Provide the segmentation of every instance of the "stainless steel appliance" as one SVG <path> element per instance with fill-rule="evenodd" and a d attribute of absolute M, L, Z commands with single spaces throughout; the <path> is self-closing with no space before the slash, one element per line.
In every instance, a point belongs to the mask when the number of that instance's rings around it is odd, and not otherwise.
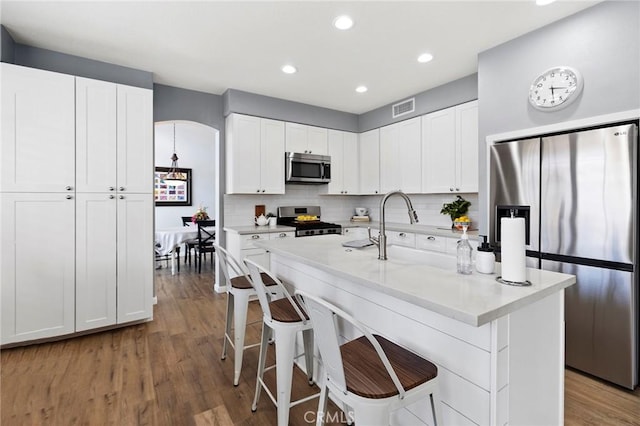
<path fill-rule="evenodd" d="M 287 206 L 285 207 L 278 207 L 278 216 L 277 223 L 280 225 L 292 226 L 296 228 L 296 237 L 332 234 L 341 234 L 341 225 L 320 221 L 321 213 L 320 206 Z"/>
<path fill-rule="evenodd" d="M 303 153 L 285 152 L 285 182 L 290 183 L 319 184 L 329 183 L 331 179 L 331 157 L 329 156 Z"/>
<path fill-rule="evenodd" d="M 499 246 L 501 217 L 511 210 L 524 217 L 527 224 L 527 246 L 528 266 L 577 275 L 577 283 L 565 291 L 566 344 L 566 364 L 601 378 L 631 389 L 638 385 L 638 316 L 639 294 L 637 270 L 638 244 L 637 167 L 638 121 L 568 133 L 548 135 L 522 140 L 495 143 L 490 149 L 490 242 Z"/>

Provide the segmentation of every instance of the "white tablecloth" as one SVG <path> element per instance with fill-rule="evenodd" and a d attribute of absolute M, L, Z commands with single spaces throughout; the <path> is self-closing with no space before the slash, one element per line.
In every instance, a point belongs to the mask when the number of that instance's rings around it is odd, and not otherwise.
<path fill-rule="evenodd" d="M 161 245 L 157 248 L 159 255 L 165 255 L 171 253 L 174 249 L 188 240 L 197 239 L 198 235 L 198 230 L 197 226 L 184 226 L 180 227 L 166 228 L 156 230 L 155 235 L 155 241 Z M 205 228 L 206 230 L 210 231 L 214 228 Z"/>

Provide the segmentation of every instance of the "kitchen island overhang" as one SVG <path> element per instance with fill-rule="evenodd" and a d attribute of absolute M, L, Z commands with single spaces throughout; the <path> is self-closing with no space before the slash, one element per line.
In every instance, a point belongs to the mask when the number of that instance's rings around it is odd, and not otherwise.
<path fill-rule="evenodd" d="M 388 261 L 378 261 L 376 248 L 350 249 L 341 246 L 349 237 L 329 235 L 310 239 L 303 238 L 263 241 L 256 244 L 271 252 L 271 268 L 288 285 L 323 297 L 354 315 L 374 331 L 438 364 L 441 379 L 443 416 L 446 424 L 460 424 L 471 421 L 477 424 L 562 424 L 564 415 L 564 289 L 576 282 L 574 276 L 532 269 L 527 269 L 527 279 L 533 283 L 531 287 L 510 287 L 495 282 L 496 274 L 461 276 L 455 272 L 455 268 L 441 269 L 398 257 L 400 253 L 391 253 Z M 394 413 L 394 424 L 416 424 L 416 417 L 426 424 L 431 423 L 429 411 L 422 402 L 407 410 Z M 343 333 L 346 340 L 356 337 L 355 331 L 346 328 Z"/>

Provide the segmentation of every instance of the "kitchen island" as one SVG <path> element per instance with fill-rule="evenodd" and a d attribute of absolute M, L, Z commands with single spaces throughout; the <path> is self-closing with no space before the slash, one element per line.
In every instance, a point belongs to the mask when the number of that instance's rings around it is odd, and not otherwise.
<path fill-rule="evenodd" d="M 576 282 L 574 276 L 533 269 L 527 269 L 527 279 L 533 283 L 528 287 L 513 287 L 500 284 L 495 280 L 497 274 L 485 275 L 476 272 L 466 277 L 455 272 L 455 260 L 449 256 L 392 246 L 389 250 L 389 261 L 378 261 L 376 246 L 359 249 L 344 248 L 341 244 L 352 238 L 327 234 L 326 236 L 260 241 L 255 244 L 271 252 L 271 269 L 288 285 L 323 297 L 351 313 L 374 331 L 422 355 L 438 365 L 441 384 L 442 411 L 445 424 L 468 425 L 540 424 L 541 425 L 563 424 L 564 353 L 564 289 Z M 393 424 L 432 424 L 429 407 L 426 401 L 394 413 Z M 345 340 L 356 337 L 353 330 L 344 329 Z"/>

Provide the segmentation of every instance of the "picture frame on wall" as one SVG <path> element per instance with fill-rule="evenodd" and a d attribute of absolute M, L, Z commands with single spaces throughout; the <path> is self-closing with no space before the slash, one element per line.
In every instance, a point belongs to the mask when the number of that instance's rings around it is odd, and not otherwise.
<path fill-rule="evenodd" d="M 160 167 L 156 166 L 154 180 L 154 200 L 156 206 L 192 206 L 191 188 L 192 186 L 192 169 L 188 168 L 177 168 L 176 170 L 186 180 L 179 183 L 171 182 L 167 182 L 165 178 L 171 168 L 167 167 Z"/>

